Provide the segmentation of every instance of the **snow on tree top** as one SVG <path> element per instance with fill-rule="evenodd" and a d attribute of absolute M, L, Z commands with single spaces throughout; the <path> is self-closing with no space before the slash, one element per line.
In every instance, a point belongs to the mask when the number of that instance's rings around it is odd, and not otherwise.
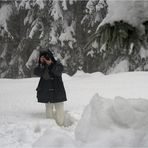
<path fill-rule="evenodd" d="M 113 24 L 113 23 L 117 21 L 121 21 L 121 20 L 126 22 L 131 25 L 138 28 L 143 34 L 144 31 L 142 23 L 148 20 L 148 1 L 144 0 L 107 0 L 108 6 L 108 13 L 106 17 L 99 26 L 98 28 L 99 30 L 99 27 L 107 23 Z"/>
<path fill-rule="evenodd" d="M 10 5 L 3 5 L 0 10 L 0 26 L 4 27 L 5 30 L 8 31 L 7 28 L 7 23 L 6 22 L 9 18 L 12 12 L 12 6 Z"/>

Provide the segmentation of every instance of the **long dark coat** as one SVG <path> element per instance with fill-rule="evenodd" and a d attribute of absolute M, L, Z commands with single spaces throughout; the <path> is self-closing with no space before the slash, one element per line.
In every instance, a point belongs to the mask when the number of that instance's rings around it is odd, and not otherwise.
<path fill-rule="evenodd" d="M 39 64 L 34 70 L 34 74 L 40 77 L 40 80 L 38 86 L 36 90 L 37 90 L 37 96 L 38 102 L 43 103 L 49 103 L 47 102 L 53 103 L 62 102 L 67 100 L 65 90 L 62 79 L 63 65 L 61 63 L 57 62 L 56 62 L 50 66 L 48 66 L 49 78 L 44 80 L 43 75 L 45 71 L 45 65 Z"/>

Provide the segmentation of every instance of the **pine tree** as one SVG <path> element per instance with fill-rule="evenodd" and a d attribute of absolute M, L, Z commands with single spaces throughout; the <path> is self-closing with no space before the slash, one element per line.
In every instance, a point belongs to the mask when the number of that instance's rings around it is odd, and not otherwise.
<path fill-rule="evenodd" d="M 105 67 L 99 64 L 102 63 L 102 55 L 99 54 L 98 50 L 99 46 L 97 41 L 95 37 L 94 39 L 94 35 L 98 26 L 102 21 L 105 17 L 107 13 L 107 10 L 108 6 L 106 2 L 106 0 L 90 0 L 87 2 L 86 9 L 86 13 L 82 20 L 82 25 L 85 30 L 86 35 L 86 39 L 85 44 L 83 47 L 83 56 L 84 54 L 83 61 L 83 70 L 86 72 L 91 72 L 100 71 L 105 72 L 103 71 L 102 71 L 102 67 Z M 90 46 L 90 42 L 92 43 L 91 46 L 87 47 L 88 43 Z"/>
<path fill-rule="evenodd" d="M 129 21 L 126 20 L 131 18 L 124 18 L 124 14 L 122 19 L 122 13 L 128 13 L 126 12 L 117 12 L 121 13 L 121 18 L 118 20 L 112 20 L 115 18 L 120 16 L 115 10 L 115 13 L 117 14 L 113 14 L 114 10 L 110 10 L 113 12 L 105 18 L 107 18 L 108 23 L 104 23 L 98 26 L 96 30 L 97 31 L 92 34 L 91 38 L 87 44 L 86 44 L 84 49 L 90 52 L 92 49 L 97 51 L 98 55 L 96 58 L 98 59 L 98 64 L 96 64 L 96 71 L 101 71 L 105 73 L 109 73 L 122 61 L 127 60 L 129 64 L 128 70 L 130 71 L 139 70 L 146 70 L 147 57 L 146 54 L 145 54 L 148 47 L 147 44 L 147 37 L 146 33 L 147 31 L 147 27 L 146 22 L 142 21 L 146 18 L 143 10 L 144 8 L 143 2 L 137 1 L 131 1 L 129 5 L 132 10 L 131 11 L 132 13 L 128 15 L 133 15 L 133 16 L 136 21 L 131 22 L 133 21 L 129 20 Z M 122 3 L 117 2 L 117 4 L 114 2 L 115 6 L 116 5 L 119 4 L 119 8 L 123 6 L 126 7 L 127 3 L 123 1 Z M 140 28 L 143 24 L 144 23 L 145 31 L 143 31 L 143 28 Z M 142 51 L 145 56 L 141 58 L 141 53 Z M 144 62 L 145 64 L 144 68 L 141 68 L 141 64 L 142 66 Z M 112 14 L 117 16 L 113 18 L 112 19 Z M 87 71 L 87 67 L 83 70 Z M 94 46 L 94 43 L 96 43 L 97 46 Z M 100 56 L 101 58 L 101 62 L 99 62 L 100 60 Z"/>

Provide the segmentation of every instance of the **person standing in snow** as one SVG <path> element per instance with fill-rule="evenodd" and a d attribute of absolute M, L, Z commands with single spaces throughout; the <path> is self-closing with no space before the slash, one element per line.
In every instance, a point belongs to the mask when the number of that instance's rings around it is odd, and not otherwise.
<path fill-rule="evenodd" d="M 63 66 L 60 62 L 56 61 L 51 51 L 47 50 L 48 51 L 44 51 L 40 52 L 39 59 L 39 63 L 37 67 L 35 67 L 34 72 L 34 74 L 40 77 L 40 80 L 37 89 L 37 96 L 38 102 L 43 103 L 45 103 L 46 109 L 46 117 L 49 118 L 55 118 L 56 123 L 61 126 L 64 124 L 64 101 L 67 101 L 66 94 L 62 79 Z M 54 112 L 54 108 L 55 110 L 55 115 Z"/>

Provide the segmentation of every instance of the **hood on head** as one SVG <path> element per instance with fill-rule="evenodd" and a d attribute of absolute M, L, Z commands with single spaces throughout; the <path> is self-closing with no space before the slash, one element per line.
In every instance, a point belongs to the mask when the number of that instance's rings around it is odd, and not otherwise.
<path fill-rule="evenodd" d="M 52 52 L 49 50 L 45 51 L 40 51 L 39 59 L 41 56 L 48 56 L 55 64 L 56 61 L 54 57 Z M 40 61 L 39 62 L 40 64 Z"/>

